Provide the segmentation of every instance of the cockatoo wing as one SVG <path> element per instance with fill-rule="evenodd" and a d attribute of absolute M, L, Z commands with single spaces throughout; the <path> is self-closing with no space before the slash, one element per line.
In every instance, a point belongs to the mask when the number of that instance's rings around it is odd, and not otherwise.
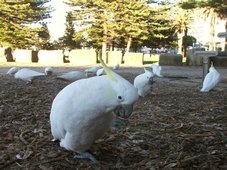
<path fill-rule="evenodd" d="M 26 81 L 31 81 L 36 77 L 45 76 L 45 74 L 43 73 L 32 70 L 30 69 L 24 68 L 22 69 L 21 69 L 17 72 L 16 72 L 14 76 L 16 79 L 20 79 Z"/>
<path fill-rule="evenodd" d="M 209 92 L 211 90 L 220 82 L 221 78 L 219 71 L 218 73 L 214 68 L 213 70 L 209 70 L 211 71 L 205 76 L 203 83 L 203 86 L 201 90 L 199 91 L 204 92 Z"/>
<path fill-rule="evenodd" d="M 151 64 L 151 67 L 154 74 L 159 77 L 163 77 L 161 74 L 161 70 L 162 70 L 161 66 L 160 66 L 156 64 Z"/>
<path fill-rule="evenodd" d="M 150 93 L 152 85 L 151 82 L 153 78 L 154 74 L 151 72 L 145 69 L 145 73 L 139 75 L 135 77 L 134 82 L 134 87 L 137 88 L 138 92 L 138 95 L 144 97 L 148 94 Z"/>
<path fill-rule="evenodd" d="M 57 76 L 57 78 L 69 81 L 75 81 L 81 79 L 86 78 L 83 72 L 81 71 L 69 71 L 71 72 L 64 73 L 61 75 Z"/>

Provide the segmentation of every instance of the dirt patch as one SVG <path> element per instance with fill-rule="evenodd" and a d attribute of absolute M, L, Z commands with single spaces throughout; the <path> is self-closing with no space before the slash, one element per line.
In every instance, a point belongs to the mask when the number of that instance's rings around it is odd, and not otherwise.
<path fill-rule="evenodd" d="M 51 141 L 52 137 L 50 132 L 49 115 L 52 102 L 57 93 L 69 83 L 61 80 L 57 80 L 54 76 L 37 78 L 31 85 L 19 80 L 16 80 L 12 77 L 2 74 L 0 86 L 0 149 L 0 169 L 40 169 L 44 170 L 73 169 L 227 169 L 227 90 L 226 86 L 222 86 L 208 93 L 199 93 L 200 80 L 187 78 L 183 77 L 179 78 L 157 78 L 153 88 L 153 94 L 144 98 L 140 98 L 135 106 L 133 115 L 126 121 L 126 125 L 111 130 L 101 139 L 96 142 L 90 150 L 101 163 L 100 167 L 94 166 L 90 162 L 73 160 L 74 153 L 60 148 L 58 144 Z M 121 75 L 132 82 L 137 73 L 128 71 L 121 71 Z"/>

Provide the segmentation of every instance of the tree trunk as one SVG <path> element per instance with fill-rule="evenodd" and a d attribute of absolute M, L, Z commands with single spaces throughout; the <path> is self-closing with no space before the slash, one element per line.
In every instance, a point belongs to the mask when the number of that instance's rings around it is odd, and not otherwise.
<path fill-rule="evenodd" d="M 209 47 L 209 51 L 214 51 L 215 49 L 214 41 L 215 33 L 215 14 L 211 14 L 210 18 L 211 16 L 210 25 L 210 38 Z"/>
<path fill-rule="evenodd" d="M 182 45 L 183 43 L 183 57 L 186 57 L 187 49 L 187 34 L 188 30 L 187 27 L 184 31 L 183 41 Z"/>
<path fill-rule="evenodd" d="M 132 37 L 130 35 L 128 39 L 127 46 L 125 53 L 126 51 L 126 53 L 129 52 L 131 45 L 132 41 Z"/>
<path fill-rule="evenodd" d="M 178 54 L 182 54 L 182 46 L 183 38 L 182 33 L 178 33 L 177 35 L 178 39 Z"/>
<path fill-rule="evenodd" d="M 107 42 L 107 25 L 106 21 L 104 21 L 103 26 L 103 33 L 102 48 L 102 58 L 106 63 L 107 56 L 106 56 Z M 105 15 L 106 16 L 107 15 L 107 11 L 105 10 L 104 9 L 104 14 L 103 14 L 106 19 Z"/>
<path fill-rule="evenodd" d="M 225 39 L 225 44 L 224 51 L 227 51 L 227 36 Z M 225 27 L 226 33 L 227 31 L 227 21 L 226 19 Z"/>

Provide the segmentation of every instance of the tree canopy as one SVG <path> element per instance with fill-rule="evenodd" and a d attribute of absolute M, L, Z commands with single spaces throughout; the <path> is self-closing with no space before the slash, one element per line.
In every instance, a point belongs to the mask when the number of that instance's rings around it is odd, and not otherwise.
<path fill-rule="evenodd" d="M 75 7 L 74 14 L 76 17 L 76 22 L 78 22 L 85 27 L 84 32 L 88 33 L 89 43 L 93 42 L 93 46 L 100 47 L 104 44 L 108 46 L 115 46 L 125 48 L 126 46 L 128 50 L 131 45 L 135 49 L 143 45 L 149 46 L 153 46 L 157 47 L 158 45 L 157 41 L 163 41 L 162 45 L 166 43 L 168 47 L 174 39 L 174 31 L 170 21 L 168 17 L 168 10 L 166 6 L 161 8 L 154 7 L 149 4 L 150 1 L 142 0 L 85 0 L 70 0 L 69 4 Z M 75 34 L 81 34 L 80 32 Z M 78 38 L 80 36 L 75 36 Z"/>
<path fill-rule="evenodd" d="M 30 27 L 30 24 L 38 22 L 49 17 L 50 9 L 47 7 L 43 5 L 51 0 L 0 0 L 0 40 L 1 46 L 5 46 L 6 45 L 14 47 L 19 47 L 23 48 L 28 46 L 29 45 L 35 45 L 37 41 L 37 36 L 46 29 L 44 28 L 34 28 Z"/>

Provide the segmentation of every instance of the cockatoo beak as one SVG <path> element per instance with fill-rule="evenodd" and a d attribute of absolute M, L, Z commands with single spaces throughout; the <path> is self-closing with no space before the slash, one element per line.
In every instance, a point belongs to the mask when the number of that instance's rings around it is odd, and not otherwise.
<path fill-rule="evenodd" d="M 116 111 L 114 111 L 116 115 L 122 118 L 127 118 L 132 114 L 133 110 L 133 105 L 129 105 L 123 104 L 121 105 L 114 110 Z"/>

